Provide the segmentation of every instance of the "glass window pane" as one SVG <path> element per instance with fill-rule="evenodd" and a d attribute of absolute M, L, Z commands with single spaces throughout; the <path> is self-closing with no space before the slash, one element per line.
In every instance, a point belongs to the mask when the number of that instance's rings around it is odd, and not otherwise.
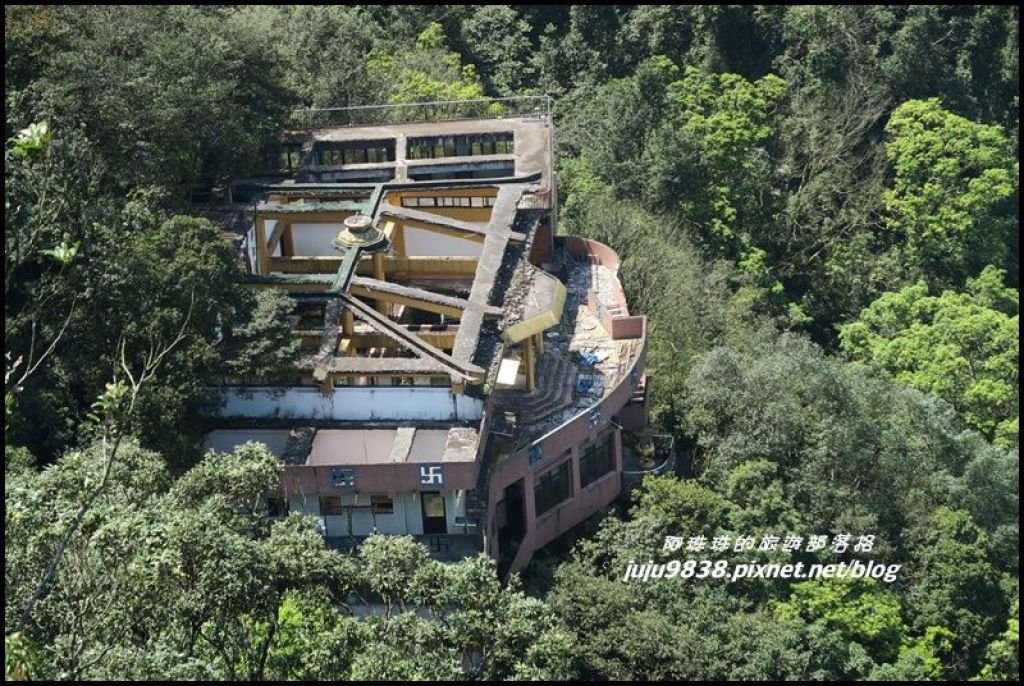
<path fill-rule="evenodd" d="M 374 514 L 393 514 L 394 510 L 394 505 L 393 501 L 390 497 L 383 495 L 370 495 L 372 510 Z"/>
<path fill-rule="evenodd" d="M 536 479 L 534 487 L 535 495 L 535 512 L 539 515 L 553 508 L 562 502 L 571 497 L 571 474 L 570 470 L 571 460 L 565 460 L 562 464 L 540 476 Z"/>
<path fill-rule="evenodd" d="M 436 493 L 422 493 L 423 504 L 422 506 L 424 515 L 431 518 L 438 517 L 444 517 L 445 513 L 443 497 Z"/>

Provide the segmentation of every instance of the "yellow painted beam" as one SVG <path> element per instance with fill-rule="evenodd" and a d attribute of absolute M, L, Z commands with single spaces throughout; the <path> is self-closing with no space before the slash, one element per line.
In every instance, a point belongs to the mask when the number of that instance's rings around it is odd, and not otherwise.
<path fill-rule="evenodd" d="M 357 333 L 349 339 L 354 347 L 359 349 L 374 348 L 403 348 L 404 346 L 393 339 L 383 334 Z M 447 332 L 414 332 L 425 342 L 442 350 L 454 348 L 456 334 Z"/>
<path fill-rule="evenodd" d="M 269 219 L 283 220 L 289 222 L 312 223 L 343 223 L 344 219 L 352 215 L 353 211 L 331 212 L 287 212 L 259 211 L 257 215 Z"/>
<path fill-rule="evenodd" d="M 400 304 L 420 310 L 442 314 L 459 319 L 463 316 L 463 309 L 401 295 L 385 293 L 364 286 L 352 285 L 348 291 L 353 295 L 370 298 L 379 302 Z M 377 311 L 382 311 L 379 306 Z"/>
<path fill-rule="evenodd" d="M 255 228 L 256 247 L 257 251 L 258 273 L 265 275 L 269 273 L 269 269 L 268 256 L 266 246 L 266 231 L 265 220 L 262 216 L 258 216 L 256 221 Z"/>
<path fill-rule="evenodd" d="M 295 254 L 294 241 L 294 232 L 291 223 L 288 224 L 283 236 L 283 249 L 282 251 L 284 256 L 292 256 Z"/>
<path fill-rule="evenodd" d="M 478 258 L 474 257 L 394 256 L 385 254 L 382 258 L 385 273 L 399 280 L 407 278 L 449 278 L 474 277 L 478 263 Z M 294 256 L 290 257 L 267 257 L 271 271 L 298 274 L 333 274 L 341 267 L 342 258 L 334 256 Z M 356 273 L 362 276 L 371 276 L 375 273 L 371 258 L 367 258 L 358 264 Z"/>
<path fill-rule="evenodd" d="M 444 189 L 406 190 L 388 192 L 387 203 L 401 206 L 402 197 L 448 197 L 452 196 L 475 197 L 496 197 L 498 188 L 493 185 L 483 185 L 476 187 L 465 187 Z"/>
<path fill-rule="evenodd" d="M 404 219 L 400 220 L 396 220 L 397 226 L 414 228 L 472 241 L 479 243 L 483 243 L 486 237 L 484 234 L 465 231 L 445 226 L 412 219 Z"/>
<path fill-rule="evenodd" d="M 515 324 L 504 331 L 503 336 L 506 343 L 514 344 L 537 334 L 540 334 L 559 323 L 567 294 L 565 286 L 560 282 L 555 282 L 552 301 L 547 305 L 545 309 Z"/>
<path fill-rule="evenodd" d="M 404 257 L 406 254 L 405 231 L 403 226 L 396 226 L 393 231 L 392 242 L 392 251 L 398 256 Z"/>
<path fill-rule="evenodd" d="M 278 220 L 273 231 L 268 239 L 266 248 L 268 253 L 268 255 L 273 253 L 278 243 L 281 239 L 286 229 L 289 225 L 282 220 Z"/>

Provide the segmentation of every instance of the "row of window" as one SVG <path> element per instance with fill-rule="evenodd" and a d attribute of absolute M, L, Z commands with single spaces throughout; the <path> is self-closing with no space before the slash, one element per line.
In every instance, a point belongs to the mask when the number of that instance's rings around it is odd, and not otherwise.
<path fill-rule="evenodd" d="M 612 435 L 608 434 L 605 438 L 599 441 L 587 449 L 580 458 L 580 476 L 581 486 L 586 487 L 614 469 L 614 456 L 612 450 L 611 439 Z"/>
<path fill-rule="evenodd" d="M 341 515 L 345 514 L 345 507 L 342 503 L 341 496 L 328 495 L 319 497 L 319 506 L 321 515 Z M 394 503 L 392 499 L 385 495 L 370 495 L 370 508 L 373 514 L 394 514 Z"/>
<path fill-rule="evenodd" d="M 537 517 L 572 497 L 572 485 L 571 460 L 567 460 L 558 466 L 535 478 L 534 485 L 534 494 L 535 510 Z"/>
<path fill-rule="evenodd" d="M 327 147 L 319 149 L 317 153 L 318 165 L 323 166 L 334 166 L 371 163 L 382 163 L 394 161 L 394 149 L 384 146 L 372 146 L 374 147 L 358 148 L 349 147 L 343 148 L 333 148 Z"/>
<path fill-rule="evenodd" d="M 450 386 L 450 377 L 442 376 L 432 376 L 427 378 L 418 376 L 340 376 L 334 379 L 334 386 Z"/>
<path fill-rule="evenodd" d="M 302 156 L 301 146 L 288 146 L 280 152 L 278 162 L 278 169 L 292 171 L 298 170 L 300 168 Z"/>
<path fill-rule="evenodd" d="M 534 486 L 535 515 L 539 516 L 572 497 L 572 460 L 566 460 L 560 464 L 535 478 Z M 612 434 L 608 434 L 602 439 L 586 449 L 580 458 L 580 484 L 584 488 L 614 470 L 614 457 L 611 444 Z"/>
<path fill-rule="evenodd" d="M 443 197 L 402 197 L 402 207 L 494 207 L 497 197 L 475 196 L 466 197 L 464 196 L 447 196 Z"/>
<path fill-rule="evenodd" d="M 435 158 L 492 155 L 514 155 L 513 133 L 508 132 L 501 133 L 410 138 L 407 147 L 407 158 L 412 159 L 430 159 Z"/>
<path fill-rule="evenodd" d="M 485 162 L 471 168 L 457 168 L 461 165 L 443 165 L 447 168 L 421 168 L 411 167 L 408 171 L 408 176 L 415 181 L 477 179 L 489 179 L 505 177 L 514 175 L 515 165 L 511 160 L 506 162 Z"/>
<path fill-rule="evenodd" d="M 411 138 L 407 147 L 407 158 L 412 159 L 429 159 L 447 157 L 458 157 L 514 154 L 514 141 L 512 132 L 497 133 Z M 392 162 L 396 160 L 394 142 L 382 140 L 362 143 L 318 143 L 316 147 L 316 163 L 321 166 L 338 166 L 356 164 Z M 300 169 L 302 157 L 302 145 L 293 143 L 285 145 L 278 155 L 278 169 L 292 171 Z"/>

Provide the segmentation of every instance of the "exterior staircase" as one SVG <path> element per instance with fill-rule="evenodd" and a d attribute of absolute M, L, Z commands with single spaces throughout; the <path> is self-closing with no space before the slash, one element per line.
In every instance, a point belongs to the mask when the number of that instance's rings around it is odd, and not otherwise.
<path fill-rule="evenodd" d="M 492 412 L 509 412 L 515 415 L 517 425 L 532 424 L 572 404 L 574 400 L 574 392 L 577 379 L 577 366 L 563 355 L 547 350 L 538 359 L 535 375 L 537 387 L 532 393 L 511 389 L 499 389 L 492 393 Z"/>

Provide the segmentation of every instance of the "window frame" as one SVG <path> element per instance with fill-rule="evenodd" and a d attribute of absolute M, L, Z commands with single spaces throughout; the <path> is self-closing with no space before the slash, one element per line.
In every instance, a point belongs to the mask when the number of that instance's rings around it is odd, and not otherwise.
<path fill-rule="evenodd" d="M 394 504 L 394 499 L 387 495 L 383 494 L 370 495 L 371 511 L 373 515 L 386 515 L 395 513 Z"/>
<path fill-rule="evenodd" d="M 572 459 L 570 457 L 534 477 L 534 505 L 535 517 L 539 518 L 557 509 L 563 504 L 574 498 Z M 558 481 L 564 481 L 564 485 L 552 486 L 551 484 L 556 481 L 555 475 L 561 473 L 565 476 L 558 476 Z M 556 500 L 551 499 L 562 493 L 562 498 Z"/>
<path fill-rule="evenodd" d="M 613 434 L 609 433 L 592 443 L 580 454 L 580 487 L 585 488 L 599 481 L 615 470 L 616 463 L 612 438 Z M 604 464 L 595 466 L 595 457 L 601 453 L 605 453 L 607 467 L 600 471 Z"/>
<path fill-rule="evenodd" d="M 321 516 L 336 516 L 344 514 L 344 506 L 340 495 L 320 495 L 318 498 L 319 511 Z M 336 511 L 334 508 L 325 508 L 325 501 L 337 501 Z"/>

